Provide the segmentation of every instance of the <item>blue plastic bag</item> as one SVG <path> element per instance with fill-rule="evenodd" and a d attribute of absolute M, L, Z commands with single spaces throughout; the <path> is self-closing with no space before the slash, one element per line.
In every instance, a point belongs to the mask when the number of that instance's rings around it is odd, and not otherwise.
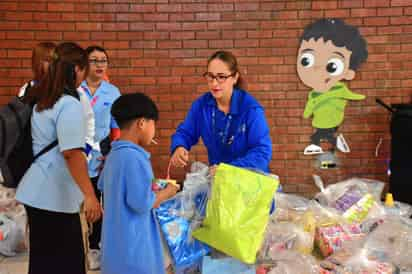
<path fill-rule="evenodd" d="M 205 213 L 207 198 L 207 184 L 204 188 L 196 188 L 197 192 L 192 190 L 189 193 L 184 191 L 176 195 L 174 198 L 164 202 L 160 206 L 156 211 L 161 230 L 167 243 L 174 266 L 176 272 L 185 273 L 184 269 L 192 269 L 201 262 L 202 257 L 206 255 L 209 251 L 209 247 L 192 237 L 192 230 L 200 225 Z"/>
<path fill-rule="evenodd" d="M 245 264 L 231 257 L 220 258 L 218 259 L 213 259 L 209 256 L 205 256 L 203 259 L 202 270 L 201 274 L 217 274 L 215 273 L 224 274 L 255 274 L 256 272 L 255 267 L 250 265 Z"/>

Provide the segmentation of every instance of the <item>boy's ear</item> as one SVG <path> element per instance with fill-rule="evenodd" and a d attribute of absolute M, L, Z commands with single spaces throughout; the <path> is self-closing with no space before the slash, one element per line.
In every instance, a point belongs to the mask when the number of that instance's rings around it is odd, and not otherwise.
<path fill-rule="evenodd" d="M 137 119 L 137 122 L 136 120 L 138 128 L 142 129 L 144 127 L 144 123 L 145 121 L 142 117 L 141 119 Z"/>
<path fill-rule="evenodd" d="M 354 70 L 349 69 L 345 74 L 344 73 L 343 79 L 347 80 L 351 80 L 355 78 L 355 74 L 356 74 Z"/>

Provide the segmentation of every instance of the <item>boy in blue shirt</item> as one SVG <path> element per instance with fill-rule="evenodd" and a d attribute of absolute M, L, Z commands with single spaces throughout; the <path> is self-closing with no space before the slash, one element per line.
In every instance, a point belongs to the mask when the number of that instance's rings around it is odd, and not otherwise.
<path fill-rule="evenodd" d="M 141 93 L 121 95 L 114 103 L 111 110 L 111 114 L 115 119 L 120 129 L 120 139 L 112 143 L 112 149 L 106 160 L 105 166 L 101 174 L 98 184 L 99 189 L 104 193 L 104 211 L 105 217 L 103 221 L 102 236 L 102 250 L 101 273 L 106 274 L 164 274 L 165 270 L 161 240 L 160 234 L 153 209 L 159 206 L 161 202 L 175 195 L 178 189 L 170 183 L 166 188 L 155 193 L 151 190 L 151 185 L 154 178 L 150 161 L 150 154 L 142 147 L 150 144 L 155 134 L 155 122 L 158 118 L 158 111 L 154 102 L 148 97 Z"/>

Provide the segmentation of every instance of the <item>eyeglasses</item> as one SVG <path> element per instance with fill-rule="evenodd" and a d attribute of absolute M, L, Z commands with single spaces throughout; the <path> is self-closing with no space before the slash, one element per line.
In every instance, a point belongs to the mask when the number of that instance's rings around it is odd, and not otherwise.
<path fill-rule="evenodd" d="M 231 75 L 226 75 L 222 74 L 214 75 L 213 74 L 209 72 L 205 72 L 203 75 L 204 78 L 209 82 L 213 82 L 214 79 L 216 79 L 218 83 L 223 83 L 229 78 L 235 75 L 234 73 L 230 74 Z"/>
<path fill-rule="evenodd" d="M 106 59 L 99 60 L 97 59 L 89 59 L 88 62 L 89 60 L 89 64 L 98 65 L 96 64 L 106 65 L 108 64 L 108 60 Z"/>

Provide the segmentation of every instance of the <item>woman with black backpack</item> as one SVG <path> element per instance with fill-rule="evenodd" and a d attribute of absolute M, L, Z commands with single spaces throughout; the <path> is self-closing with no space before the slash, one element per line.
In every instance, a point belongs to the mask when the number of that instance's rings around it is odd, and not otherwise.
<path fill-rule="evenodd" d="M 78 125 L 84 123 L 83 109 L 76 89 L 83 79 L 88 68 L 88 58 L 86 52 L 75 43 L 61 43 L 56 49 L 46 75 L 30 92 L 30 97 L 37 103 L 34 107 L 31 122 L 31 127 L 33 142 L 33 149 L 34 155 L 57 139 L 58 145 L 35 160 L 20 182 L 17 190 L 16 199 L 24 205 L 27 211 L 30 235 L 29 274 L 50 274 L 59 273 L 64 274 L 85 273 L 85 262 L 82 235 L 79 212 L 82 202 L 88 220 L 93 222 L 101 217 L 102 209 L 96 197 L 87 172 L 87 163 L 83 151 L 85 143 L 85 128 Z"/>

